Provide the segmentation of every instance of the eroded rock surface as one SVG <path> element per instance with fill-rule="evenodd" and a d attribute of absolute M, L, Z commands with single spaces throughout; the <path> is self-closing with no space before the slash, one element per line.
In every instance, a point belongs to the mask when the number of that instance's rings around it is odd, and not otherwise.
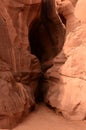
<path fill-rule="evenodd" d="M 73 6 L 70 2 L 70 1 L 62 1 L 64 2 L 60 3 L 61 7 L 61 10 L 59 11 L 63 11 L 63 15 L 64 15 L 67 21 L 67 34 L 65 42 L 63 48 L 62 52 L 54 59 L 53 63 L 54 63 L 53 67 L 52 67 L 46 72 L 45 77 L 45 81 L 44 85 L 47 89 L 46 95 L 45 98 L 45 102 L 46 102 L 56 109 L 57 111 L 62 113 L 62 114 L 66 119 L 75 120 L 84 120 L 86 117 L 86 93 L 85 95 L 86 89 L 86 66 L 85 62 L 86 52 L 86 24 L 82 24 L 77 18 L 76 19 L 73 10 Z M 69 9 L 69 4 L 71 8 Z M 67 14 L 66 12 L 67 10 Z"/>
<path fill-rule="evenodd" d="M 28 92 L 26 89 L 26 84 L 21 83 L 16 80 L 15 77 L 14 69 L 13 58 L 12 48 L 11 41 L 9 37 L 8 29 L 7 28 L 6 23 L 2 17 L 0 17 L 0 50 L 0 128 L 11 128 L 15 126 L 24 115 L 25 114 L 29 112 L 31 108 L 34 104 L 34 99 L 31 94 L 31 90 L 28 86 Z"/>
<path fill-rule="evenodd" d="M 52 59 L 58 54 L 62 47 L 64 42 L 65 32 L 65 30 L 61 20 L 58 14 L 56 14 L 55 5 L 55 0 L 52 1 L 48 0 L 42 2 L 41 0 L 28 1 L 22 0 L 24 1 L 18 0 L 20 1 L 12 0 L 4 0 L 0 1 L 0 55 L 0 128 L 12 128 L 20 122 L 23 117 L 29 113 L 31 109 L 35 104 L 35 94 L 41 74 L 47 70 L 48 68 L 52 66 Z M 31 50 L 35 49 L 36 48 L 35 52 Z M 35 20 L 36 22 L 35 26 L 34 27 Z M 36 43 L 35 40 L 35 35 L 36 37 Z M 35 33 L 34 35 L 34 31 L 35 29 Z M 40 41 L 39 43 L 39 39 L 40 37 Z M 51 14 L 49 13 L 52 12 Z"/>
<path fill-rule="evenodd" d="M 79 18 L 82 22 L 86 23 L 86 16 L 84 12 L 85 12 L 86 2 L 85 0 L 78 0 L 78 2 L 75 9 L 75 13 L 78 19 Z"/>
<path fill-rule="evenodd" d="M 15 43 L 15 39 L 17 35 L 20 36 L 16 33 L 16 29 L 13 25 L 12 19 L 11 18 L 4 4 L 4 3 L 1 2 L 0 11 L 0 128 L 12 128 L 16 125 L 29 113 L 31 109 L 35 104 L 35 102 L 34 93 L 37 86 L 37 85 L 41 70 L 40 65 L 38 59 L 27 50 L 27 48 L 18 48 L 18 46 L 16 47 Z"/>

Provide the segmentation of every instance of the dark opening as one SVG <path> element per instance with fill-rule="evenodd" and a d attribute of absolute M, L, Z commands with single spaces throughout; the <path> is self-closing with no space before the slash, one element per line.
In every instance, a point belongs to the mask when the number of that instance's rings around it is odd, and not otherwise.
<path fill-rule="evenodd" d="M 46 29 L 43 24 L 39 21 L 37 20 L 38 21 L 34 21 L 31 27 L 30 31 L 29 36 L 31 51 L 32 54 L 36 55 L 40 62 L 42 63 L 46 62 L 46 61 L 51 59 L 56 55 L 58 51 L 57 49 L 57 45 L 54 44 L 56 43 L 53 44 L 49 35 Z"/>
<path fill-rule="evenodd" d="M 60 23 L 55 24 L 51 21 L 49 21 L 46 25 L 46 20 L 45 23 L 43 23 L 39 20 L 35 20 L 34 23 L 33 21 L 30 27 L 29 36 L 28 36 L 29 38 L 31 50 L 31 53 L 35 55 L 39 60 L 41 64 L 42 71 L 44 72 L 53 65 L 51 61 L 52 61 L 53 57 L 55 57 L 61 50 L 64 42 L 65 32 L 63 29 L 62 24 Z M 40 80 L 39 85 L 37 89 L 38 93 L 37 91 L 37 100 L 41 100 L 42 99 L 42 95 L 40 87 L 42 83 L 43 79 L 43 75 Z"/>
<path fill-rule="evenodd" d="M 48 63 L 48 66 L 47 63 L 48 61 L 52 60 L 52 58 L 56 55 L 57 51 L 57 49 L 53 44 L 52 46 L 51 40 L 47 31 L 46 30 L 46 29 L 42 23 L 40 22 L 42 21 L 37 20 L 33 22 L 30 29 L 29 36 L 30 45 L 31 49 L 31 53 L 35 55 L 39 60 L 41 65 L 42 71 L 44 72 L 53 65 L 51 64 L 53 63 Z M 35 95 L 36 101 L 37 103 L 43 101 L 42 87 L 42 83 L 44 78 L 42 74 L 39 80 L 39 82 Z M 55 47 L 56 49 L 53 48 Z"/>

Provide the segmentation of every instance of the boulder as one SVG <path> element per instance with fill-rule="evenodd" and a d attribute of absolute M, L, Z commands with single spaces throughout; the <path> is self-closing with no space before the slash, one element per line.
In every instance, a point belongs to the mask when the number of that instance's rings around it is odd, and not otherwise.
<path fill-rule="evenodd" d="M 71 120 L 82 120 L 86 119 L 86 78 L 86 59 L 85 61 L 86 55 L 86 24 L 80 23 L 77 26 L 77 21 L 74 15 L 71 15 L 70 16 L 70 17 L 66 17 L 67 19 L 70 18 L 70 22 L 71 20 L 75 20 L 75 25 L 71 26 L 73 27 L 72 30 L 70 30 L 66 37 L 66 39 L 61 53 L 54 58 L 53 62 L 53 66 L 49 69 L 47 71 L 45 74 L 44 79 L 44 94 L 46 91 L 46 93 L 44 97 L 45 102 L 52 106 L 51 107 L 55 108 L 56 111 L 62 113 L 62 114 L 66 119 Z M 66 15 L 66 12 L 65 13 Z M 71 16 L 74 16 L 72 17 Z"/>

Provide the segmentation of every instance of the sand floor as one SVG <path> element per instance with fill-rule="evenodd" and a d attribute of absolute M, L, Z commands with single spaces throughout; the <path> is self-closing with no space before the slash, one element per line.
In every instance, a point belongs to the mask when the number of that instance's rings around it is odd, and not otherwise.
<path fill-rule="evenodd" d="M 24 121 L 15 128 L 12 130 L 86 130 L 86 121 L 69 121 L 65 119 L 61 116 L 55 113 L 55 112 L 44 105 L 40 105 L 38 106 L 37 106 L 36 110 L 31 113 Z"/>

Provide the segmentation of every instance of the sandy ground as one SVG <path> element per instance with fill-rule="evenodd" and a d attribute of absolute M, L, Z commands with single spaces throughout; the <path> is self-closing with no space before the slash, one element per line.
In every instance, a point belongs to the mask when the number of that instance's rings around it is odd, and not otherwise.
<path fill-rule="evenodd" d="M 44 105 L 42 104 L 43 105 L 38 105 L 35 111 L 34 111 L 29 115 L 28 116 L 24 121 L 15 128 L 13 130 L 86 130 L 86 121 L 69 121 L 65 119 L 61 116 L 55 113 L 55 112 Z M 0 130 L 2 130 L 1 128 Z M 5 128 L 4 130 L 6 130 Z M 9 129 L 11 130 L 13 129 Z"/>
<path fill-rule="evenodd" d="M 38 106 L 37 106 L 36 110 L 29 115 L 24 121 L 15 128 L 12 130 L 86 130 L 86 121 L 69 121 L 65 119 L 61 116 L 55 113 L 55 112 L 44 105 L 40 105 Z"/>

